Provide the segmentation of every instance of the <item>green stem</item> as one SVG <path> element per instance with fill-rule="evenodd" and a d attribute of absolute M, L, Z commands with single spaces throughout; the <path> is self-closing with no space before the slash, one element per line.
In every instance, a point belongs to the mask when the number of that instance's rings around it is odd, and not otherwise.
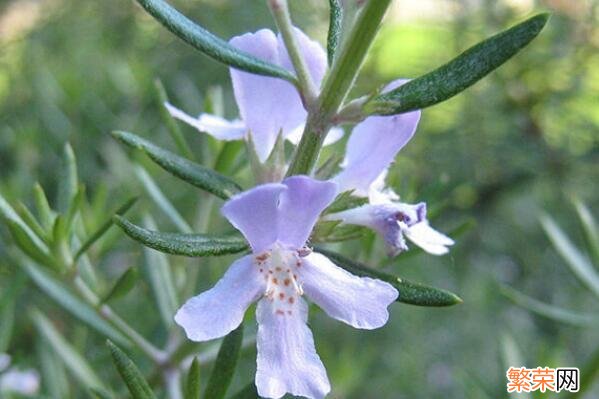
<path fill-rule="evenodd" d="M 353 29 L 343 44 L 339 53 L 336 57 L 333 65 L 324 82 L 322 91 L 317 102 L 317 107 L 310 111 L 304 132 L 288 171 L 287 175 L 310 174 L 315 166 L 322 144 L 332 124 L 334 118 L 347 95 L 358 73 L 391 0 L 368 0 L 357 19 Z"/>
<path fill-rule="evenodd" d="M 307 65 L 296 40 L 292 22 L 290 16 L 287 0 L 268 0 L 268 4 L 277 26 L 281 34 L 292 63 L 297 75 L 302 97 L 308 109 L 317 97 L 317 90 L 309 71 Z"/>
<path fill-rule="evenodd" d="M 101 300 L 81 278 L 77 276 L 72 280 L 75 287 L 83 299 L 97 311 L 99 315 L 111 323 L 133 342 L 151 359 L 158 364 L 166 362 L 166 354 L 149 342 L 112 310 L 110 306 L 101 303 Z"/>
<path fill-rule="evenodd" d="M 183 399 L 181 384 L 181 372 L 176 368 L 167 368 L 163 373 L 163 377 L 168 395 L 168 399 Z"/>

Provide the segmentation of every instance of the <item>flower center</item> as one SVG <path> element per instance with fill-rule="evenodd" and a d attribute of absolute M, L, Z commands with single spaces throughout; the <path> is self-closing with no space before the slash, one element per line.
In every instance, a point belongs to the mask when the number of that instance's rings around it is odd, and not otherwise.
<path fill-rule="evenodd" d="M 273 310 L 276 314 L 281 316 L 293 314 L 294 308 L 296 303 L 303 294 L 301 284 L 298 279 L 298 271 L 302 266 L 302 250 L 292 250 L 281 247 L 279 244 L 275 244 L 270 250 L 256 256 L 255 263 L 258 270 L 263 276 L 266 282 L 265 298 L 271 302 Z"/>

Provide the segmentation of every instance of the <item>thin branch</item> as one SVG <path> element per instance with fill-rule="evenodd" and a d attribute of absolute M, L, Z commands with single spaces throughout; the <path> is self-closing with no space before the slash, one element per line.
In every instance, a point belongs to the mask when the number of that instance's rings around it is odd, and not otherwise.
<path fill-rule="evenodd" d="M 297 43 L 293 26 L 290 16 L 287 0 L 268 0 L 268 4 L 276 23 L 277 27 L 281 33 L 285 45 L 298 78 L 302 96 L 306 106 L 306 108 L 310 108 L 317 96 L 317 89 L 313 81 L 304 58 Z"/>

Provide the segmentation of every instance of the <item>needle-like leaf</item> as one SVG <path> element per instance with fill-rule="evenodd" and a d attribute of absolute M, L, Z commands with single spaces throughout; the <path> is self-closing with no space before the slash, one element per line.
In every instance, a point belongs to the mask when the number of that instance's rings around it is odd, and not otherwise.
<path fill-rule="evenodd" d="M 379 279 L 387 282 L 394 286 L 399 292 L 398 302 L 421 306 L 432 306 L 436 307 L 456 305 L 462 303 L 462 299 L 455 294 L 445 290 L 432 287 L 417 283 L 410 282 L 401 278 L 373 269 L 367 266 L 346 258 L 334 252 L 321 248 L 317 248 L 316 251 L 321 253 L 328 257 L 337 265 L 358 276 L 366 276 Z"/>
<path fill-rule="evenodd" d="M 259 59 L 234 47 L 222 39 L 217 37 L 186 17 L 166 2 L 162 0 L 136 0 L 140 5 L 166 28 L 183 40 L 195 48 L 214 59 L 238 69 L 260 75 L 271 76 L 281 78 L 295 84 L 296 78 L 287 70 L 281 67 Z"/>
<path fill-rule="evenodd" d="M 114 364 L 126 385 L 133 399 L 156 399 L 156 397 L 150 388 L 147 382 L 137 367 L 133 362 L 124 352 L 111 342 L 107 340 L 107 346 L 109 347 Z"/>
<path fill-rule="evenodd" d="M 216 172 L 177 155 L 158 146 L 134 134 L 120 131 L 116 131 L 111 134 L 118 140 L 131 147 L 139 149 L 146 153 L 152 160 L 168 172 L 181 179 L 193 185 L 209 192 L 221 198 L 226 199 L 242 190 L 237 184 L 228 178 Z"/>
<path fill-rule="evenodd" d="M 473 46 L 448 63 L 393 90 L 375 97 L 364 106 L 365 114 L 391 115 L 428 107 L 446 100 L 466 89 L 510 59 L 537 36 L 545 25 L 549 17 L 546 12 L 535 16 Z"/>
<path fill-rule="evenodd" d="M 243 322 L 239 327 L 230 333 L 224 338 L 210 377 L 208 381 L 205 393 L 205 398 L 216 399 L 223 399 L 233 377 L 241 349 L 243 338 Z"/>
<path fill-rule="evenodd" d="M 115 216 L 115 223 L 122 228 L 125 233 L 134 239 L 149 247 L 165 253 L 192 257 L 207 256 L 214 256 L 237 253 L 247 249 L 249 247 L 243 237 L 236 235 L 219 236 L 202 234 L 186 234 L 154 231 L 138 226 L 119 216 Z"/>

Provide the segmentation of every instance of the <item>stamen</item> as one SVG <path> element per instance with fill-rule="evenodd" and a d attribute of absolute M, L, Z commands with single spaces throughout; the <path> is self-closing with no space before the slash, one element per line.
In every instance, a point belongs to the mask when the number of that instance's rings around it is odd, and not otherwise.
<path fill-rule="evenodd" d="M 305 257 L 311 254 L 312 253 L 312 249 L 308 247 L 303 247 L 299 249 L 298 248 L 297 252 L 300 257 Z"/>

